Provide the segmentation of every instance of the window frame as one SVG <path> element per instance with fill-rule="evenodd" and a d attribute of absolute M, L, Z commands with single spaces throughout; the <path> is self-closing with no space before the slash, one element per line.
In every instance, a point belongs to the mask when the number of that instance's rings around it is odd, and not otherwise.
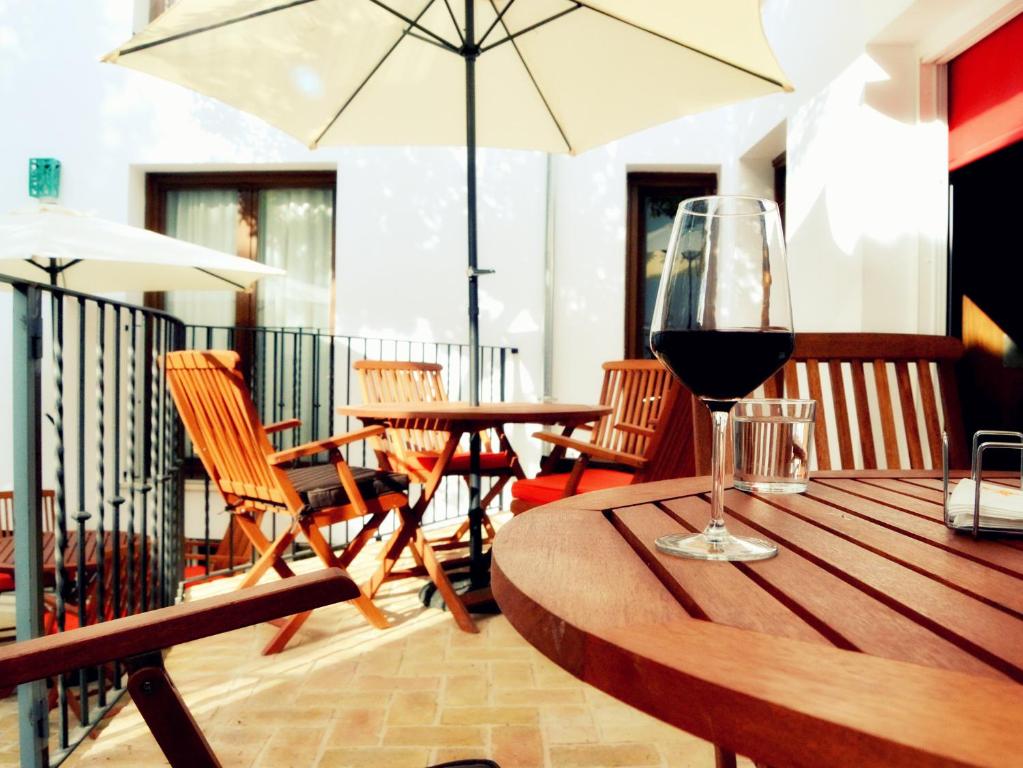
<path fill-rule="evenodd" d="M 236 237 L 236 256 L 256 260 L 259 247 L 258 195 L 260 191 L 268 189 L 311 188 L 330 189 L 332 194 L 331 267 L 329 294 L 330 299 L 326 332 L 333 333 L 335 320 L 336 277 L 337 172 L 333 171 L 205 171 L 201 172 L 151 172 L 146 174 L 145 228 L 166 235 L 166 203 L 168 191 L 186 189 L 236 189 L 239 193 L 241 217 Z M 257 283 L 254 289 L 236 294 L 235 327 L 255 327 Z M 165 307 L 165 292 L 147 292 L 144 297 L 144 305 L 161 309 Z"/>

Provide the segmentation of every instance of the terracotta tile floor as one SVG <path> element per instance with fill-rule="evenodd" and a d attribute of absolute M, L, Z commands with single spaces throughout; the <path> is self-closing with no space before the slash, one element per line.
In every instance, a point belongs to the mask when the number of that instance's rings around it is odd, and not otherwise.
<path fill-rule="evenodd" d="M 422 608 L 417 598 L 420 581 L 407 580 L 386 584 L 377 601 L 395 626 L 385 631 L 371 629 L 351 606 L 339 605 L 317 610 L 284 653 L 266 658 L 258 654 L 273 628 L 263 625 L 179 646 L 168 653 L 167 668 L 225 766 L 236 768 L 357 768 L 420 768 L 433 763 L 468 757 L 490 757 L 506 768 L 610 768 L 614 766 L 709 767 L 714 763 L 711 745 L 634 710 L 569 676 L 527 644 L 502 616 L 480 617 L 478 636 L 460 632 L 446 613 Z M 89 739 L 64 763 L 68 766 L 159 766 L 167 763 L 130 702 L 93 739 Z M 13 764 L 16 748 L 13 698 L 0 703 L 0 766 Z M 359 557 L 352 575 L 363 579 L 376 564 L 372 552 Z M 203 588 L 221 590 L 229 584 L 223 580 Z"/>

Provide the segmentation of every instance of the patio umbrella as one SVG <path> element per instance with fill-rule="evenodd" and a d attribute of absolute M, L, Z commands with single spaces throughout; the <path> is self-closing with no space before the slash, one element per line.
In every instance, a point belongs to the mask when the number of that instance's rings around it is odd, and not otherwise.
<path fill-rule="evenodd" d="M 196 289 L 227 289 L 244 290 L 260 277 L 285 274 L 280 269 L 135 227 L 113 222 L 50 203 L 43 203 L 36 207 L 0 215 L 0 274 L 36 281 L 45 278 L 52 284 L 84 292 L 153 291 Z"/>
<path fill-rule="evenodd" d="M 340 144 L 467 145 L 469 388 L 471 404 L 479 402 L 478 276 L 489 272 L 478 267 L 476 205 L 476 145 L 576 153 L 670 119 L 745 99 L 791 89 L 763 36 L 758 0 L 465 0 L 452 4 L 451 0 L 177 0 L 169 10 L 104 59 L 181 84 L 255 115 L 314 147 Z M 470 519 L 478 519 L 479 476 L 470 474 Z M 475 565 L 481 544 L 474 524 L 472 554 Z M 472 457 L 478 456 L 478 438 L 471 442 Z"/>
<path fill-rule="evenodd" d="M 168 11 L 104 59 L 176 82 L 255 115 L 312 146 L 352 144 L 462 144 L 467 146 L 470 397 L 475 404 L 479 394 L 477 277 L 489 271 L 478 268 L 476 222 L 476 145 L 576 153 L 654 124 L 743 99 L 791 89 L 762 32 L 758 0 L 717 3 L 704 0 L 462 0 L 296 0 L 178 0 Z"/>

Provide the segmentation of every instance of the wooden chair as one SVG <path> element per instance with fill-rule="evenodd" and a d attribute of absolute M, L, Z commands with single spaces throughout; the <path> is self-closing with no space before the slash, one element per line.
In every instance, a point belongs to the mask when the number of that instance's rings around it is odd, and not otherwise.
<path fill-rule="evenodd" d="M 2 490 L 0 494 L 0 536 L 11 535 L 14 529 L 14 517 L 13 490 Z M 42 493 L 42 516 L 41 520 L 43 532 L 53 532 L 55 527 L 55 491 L 46 488 Z"/>
<path fill-rule="evenodd" d="M 959 402 L 955 366 L 963 351 L 959 339 L 927 335 L 847 333 L 797 333 L 794 353 L 789 362 L 754 394 L 765 397 L 809 398 L 818 401 L 811 468 L 819 470 L 852 469 L 941 469 L 941 430 L 949 432 L 950 466 L 961 469 L 969 465 Z M 709 438 L 698 441 L 697 462 L 702 474 L 710 470 Z M 710 435 L 708 418 L 700 435 Z"/>
<path fill-rule="evenodd" d="M 443 369 L 440 364 L 399 361 L 360 360 L 352 364 L 358 375 L 364 403 L 395 402 L 411 403 L 446 402 L 448 398 L 441 374 Z M 407 474 L 413 483 L 425 484 L 447 440 L 446 433 L 430 430 L 425 423 L 422 428 L 404 429 L 387 429 L 384 436 L 375 438 L 373 443 L 380 465 L 393 471 Z M 493 485 L 480 502 L 485 511 L 512 478 L 526 477 L 503 429 L 497 429 L 493 440 L 484 433 L 480 459 L 481 476 L 494 478 Z M 459 451 L 452 457 L 447 474 L 461 476 L 468 481 L 470 455 L 468 451 Z M 451 538 L 456 541 L 462 538 L 469 529 L 466 521 Z M 493 526 L 484 514 L 484 524 L 490 536 L 494 534 Z"/>
<path fill-rule="evenodd" d="M 192 601 L 122 619 L 118 619 L 77 630 L 0 647 L 0 689 L 66 673 L 69 669 L 93 667 L 124 658 L 129 672 L 127 688 L 142 717 L 172 768 L 219 768 L 220 763 L 163 665 L 162 649 L 285 616 L 296 610 L 304 612 L 335 602 L 358 599 L 362 592 L 340 568 L 331 569 L 253 588 L 240 595 L 233 594 Z M 500 768 L 490 760 L 461 760 L 437 765 L 432 768 Z"/>
<path fill-rule="evenodd" d="M 9 490 L 0 491 L 0 536 L 13 535 L 14 527 L 14 510 L 13 491 Z M 47 532 L 53 532 L 55 525 L 55 495 L 53 490 L 46 489 L 42 491 L 42 531 Z M 14 591 L 16 587 L 16 583 L 12 574 L 0 573 L 0 593 Z M 12 628 L 4 627 L 0 631 L 6 631 Z"/>
<path fill-rule="evenodd" d="M 599 403 L 612 408 L 612 412 L 598 421 L 591 429 L 590 441 L 585 441 L 548 432 L 537 432 L 533 436 L 553 446 L 555 450 L 542 462 L 541 473 L 535 478 L 516 482 L 512 487 L 512 511 L 518 513 L 534 506 L 565 497 L 598 489 L 631 484 L 637 472 L 648 464 L 648 454 L 672 381 L 671 375 L 659 362 L 652 360 L 624 360 L 604 363 L 602 367 L 604 373 Z M 566 460 L 567 450 L 578 451 L 578 459 Z"/>
<path fill-rule="evenodd" d="M 260 555 L 238 588 L 252 587 L 271 567 L 283 578 L 295 575 L 282 556 L 301 532 L 314 552 L 328 566 L 346 567 L 371 538 L 390 511 L 407 507 L 406 476 L 349 466 L 338 449 L 348 444 L 381 435 L 383 428 L 372 427 L 275 452 L 267 433 L 296 425 L 294 420 L 263 427 L 239 369 L 239 355 L 225 351 L 181 351 L 168 353 L 163 361 L 174 402 L 206 471 L 220 491 L 236 522 Z M 339 556 L 335 555 L 320 530 L 322 526 L 363 517 L 370 518 Z M 290 618 L 266 647 L 263 653 L 279 653 L 309 615 L 303 612 Z M 364 592 L 352 602 L 375 627 L 388 627 L 388 621 Z M 259 523 L 266 512 L 282 515 L 289 520 L 272 542 L 263 533 Z M 329 462 L 288 468 L 293 461 L 325 452 Z"/>

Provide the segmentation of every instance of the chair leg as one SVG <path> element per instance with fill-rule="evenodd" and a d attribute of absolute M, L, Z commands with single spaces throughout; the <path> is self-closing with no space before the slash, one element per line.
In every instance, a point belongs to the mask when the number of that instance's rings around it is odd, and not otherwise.
<path fill-rule="evenodd" d="M 288 617 L 284 622 L 268 643 L 264 647 L 261 652 L 262 655 L 272 655 L 283 651 L 287 644 L 311 615 L 312 611 L 307 611 Z"/>
<path fill-rule="evenodd" d="M 311 547 L 325 565 L 343 568 L 341 562 L 333 552 L 314 521 L 308 520 L 300 520 L 299 523 Z M 360 611 L 370 624 L 377 628 L 382 629 L 388 628 L 391 624 L 362 587 L 360 587 L 361 596 L 351 601 L 354 606 Z"/>
<path fill-rule="evenodd" d="M 420 555 L 430 577 L 443 597 L 448 610 L 452 615 L 457 625 L 464 631 L 470 633 L 478 633 L 479 631 L 460 597 L 455 591 L 446 572 L 437 558 L 433 549 L 421 529 L 417 529 L 413 545 Z"/>
<path fill-rule="evenodd" d="M 162 654 L 158 651 L 128 660 L 129 672 L 128 689 L 135 704 L 172 768 L 220 768 L 221 765 L 164 668 Z"/>

